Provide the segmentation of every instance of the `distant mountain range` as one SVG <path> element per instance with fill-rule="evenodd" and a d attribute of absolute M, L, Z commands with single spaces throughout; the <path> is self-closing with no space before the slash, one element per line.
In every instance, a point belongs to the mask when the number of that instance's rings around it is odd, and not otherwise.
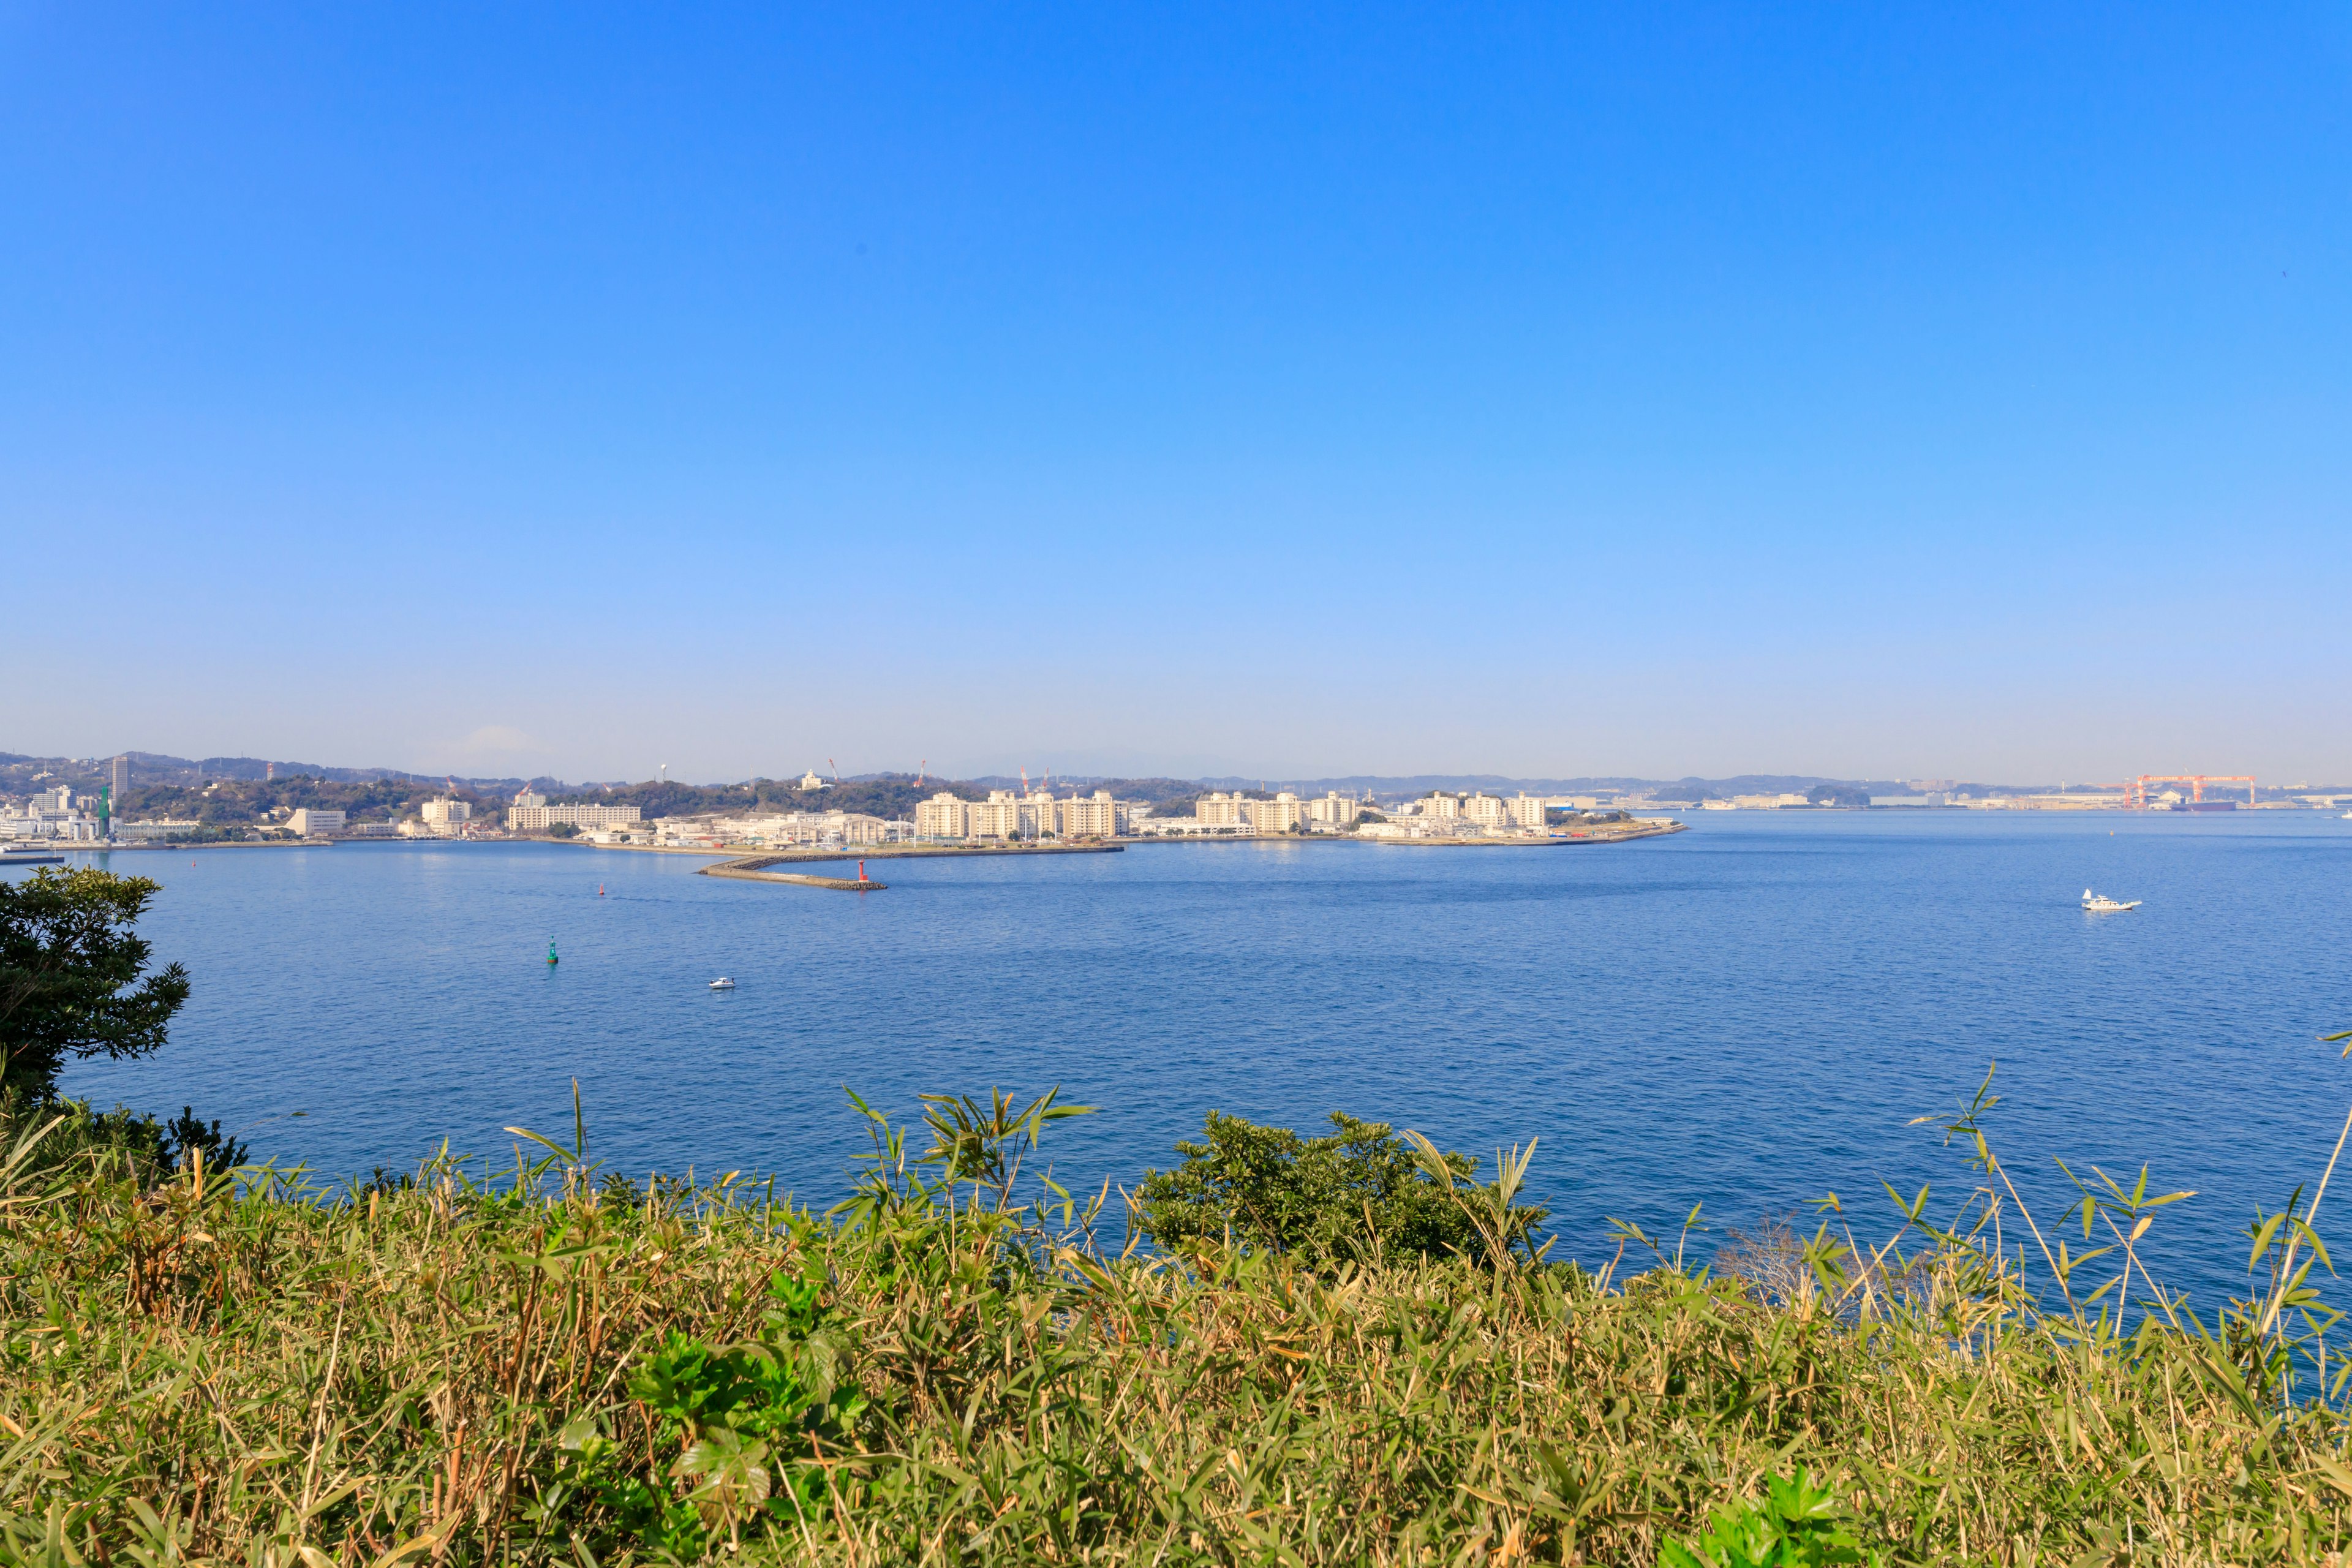
<path fill-rule="evenodd" d="M 1354 775 L 1309 778 L 1222 776 L 1194 779 L 1056 776 L 1057 786 L 1111 787 L 1118 793 L 1157 801 L 1207 790 L 1288 790 L 1306 796 L 1332 791 L 1394 797 L 1441 790 L 1553 795 L 1647 792 L 1663 800 L 1696 801 L 1745 795 L 1803 794 L 1822 786 L 1880 795 L 1909 794 L 1916 781 L 1836 779 L 1823 775 L 1742 774 L 1721 778 L 1653 779 L 1631 775 L 1523 778 L 1494 774 Z M 242 757 L 183 758 L 161 753 L 128 752 L 137 784 L 198 784 L 215 779 L 257 781 L 299 774 L 337 783 L 392 782 L 430 785 L 448 781 L 482 795 L 511 795 L 528 785 L 552 795 L 630 787 L 634 780 L 568 782 L 547 775 L 488 777 L 419 773 L 383 767 L 341 767 L 307 762 Z M 0 752 L 0 792 L 26 794 L 41 773 L 79 784 L 103 783 L 110 758 L 63 758 Z M 1954 782 L 1940 786 L 1963 795 L 2053 792 L 2063 786 L 2053 784 L 1982 784 Z M 960 782 L 982 788 L 1019 788 L 1018 776 L 987 775 Z M 907 782 L 910 774 L 887 773 L 847 775 L 843 782 Z M 2352 786 L 2297 785 L 2294 790 L 2342 791 Z M 2100 786 L 2074 784 L 2077 790 Z"/>

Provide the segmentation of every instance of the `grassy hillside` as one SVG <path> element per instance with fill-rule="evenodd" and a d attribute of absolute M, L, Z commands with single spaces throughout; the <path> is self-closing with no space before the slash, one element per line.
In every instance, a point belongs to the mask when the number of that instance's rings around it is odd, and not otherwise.
<path fill-rule="evenodd" d="M 2089 1216 L 2117 1250 L 2026 1268 L 1992 1240 L 2027 1228 L 1986 1145 L 1977 1194 L 1874 1247 L 1834 1222 L 1815 1238 L 1756 1246 L 1724 1273 L 1628 1233 L 1619 1261 L 1599 1276 L 1538 1261 L 1512 1237 L 1512 1171 L 1470 1186 L 1425 1150 L 1419 1179 L 1488 1241 L 1483 1266 L 1385 1247 L 1370 1207 L 1346 1256 L 1199 1236 L 1151 1257 L 1118 1219 L 1041 1190 L 1020 1168 L 1050 1118 L 1036 1106 L 935 1105 L 925 1159 L 883 1124 L 854 1205 L 820 1218 L 733 1181 L 637 1190 L 597 1172 L 576 1129 L 498 1175 L 437 1160 L 406 1179 L 320 1194 L 273 1172 L 184 1169 L 153 1185 L 102 1146 L 26 1145 L 20 1123 L 0 1187 L 0 1555 L 12 1562 L 535 1563 L 698 1560 L 844 1563 L 1672 1563 L 1855 1560 L 2013 1563 L 2317 1561 L 2342 1550 L 2352 1489 L 2337 1354 L 2313 1336 L 2331 1320 L 2293 1294 L 2312 1242 L 2290 1222 L 2257 1243 L 2254 1298 L 2200 1327 L 2160 1302 L 2129 1261 L 2149 1194 L 2099 1193 Z"/>

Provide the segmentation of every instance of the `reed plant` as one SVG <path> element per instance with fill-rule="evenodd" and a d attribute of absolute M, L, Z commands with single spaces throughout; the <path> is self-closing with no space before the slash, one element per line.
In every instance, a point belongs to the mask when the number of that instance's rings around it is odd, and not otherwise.
<path fill-rule="evenodd" d="M 0 1557 L 40 1563 L 2251 1563 L 2340 1560 L 2352 1501 L 2342 1352 L 2314 1282 L 2332 1270 L 2315 1220 L 2326 1185 L 2255 1224 L 2246 1296 L 2204 1320 L 2144 1273 L 2144 1243 L 2171 1195 L 2090 1171 L 2063 1217 L 2023 1207 L 1990 1135 L 1989 1089 L 1942 1124 L 1974 1162 L 1974 1183 L 1956 1203 L 1903 1197 L 1875 1241 L 1834 1202 L 1812 1228 L 1750 1245 L 1770 1266 L 1717 1269 L 1676 1238 L 1620 1226 L 1608 1266 L 1583 1270 L 1521 1244 L 1517 1197 L 1533 1147 L 1496 1156 L 1482 1182 L 1421 1140 L 1422 1173 L 1481 1243 L 1443 1257 L 1352 1237 L 1345 1257 L 1255 1244 L 1200 1224 L 1167 1248 L 1148 1247 L 1115 1190 L 1079 1199 L 1034 1171 L 1037 1145 L 1072 1108 L 1057 1099 L 934 1099 L 910 1128 L 857 1101 L 874 1139 L 849 1202 L 820 1215 L 730 1173 L 701 1184 L 618 1181 L 590 1157 L 583 1118 L 565 1140 L 519 1131 L 514 1160 L 493 1173 L 444 1152 L 406 1175 L 329 1191 L 272 1165 L 215 1169 L 199 1148 L 163 1177 L 95 1147 L 46 1160 L 37 1120 L 6 1127 L 0 1155 Z"/>

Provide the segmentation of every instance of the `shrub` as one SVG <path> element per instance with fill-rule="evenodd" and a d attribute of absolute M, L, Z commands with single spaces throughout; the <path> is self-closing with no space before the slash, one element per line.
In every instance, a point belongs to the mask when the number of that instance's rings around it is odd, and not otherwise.
<path fill-rule="evenodd" d="M 1321 1267 L 1391 1257 L 1488 1260 L 1489 1243 L 1452 1187 L 1475 1179 L 1476 1162 L 1457 1152 L 1440 1155 L 1450 1179 L 1441 1181 L 1424 1154 L 1390 1125 L 1332 1113 L 1333 1134 L 1317 1139 L 1211 1111 L 1202 1139 L 1175 1145 L 1183 1162 L 1171 1172 L 1148 1171 L 1138 1191 L 1143 1229 L 1157 1245 L 1171 1248 L 1231 1240 L 1251 1249 L 1295 1256 Z M 1521 1244 L 1546 1215 L 1540 1207 L 1512 1207 L 1506 1244 Z"/>

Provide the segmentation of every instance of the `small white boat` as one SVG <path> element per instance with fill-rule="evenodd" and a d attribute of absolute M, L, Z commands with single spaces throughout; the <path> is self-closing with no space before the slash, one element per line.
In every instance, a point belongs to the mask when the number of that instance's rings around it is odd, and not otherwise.
<path fill-rule="evenodd" d="M 711 982 L 709 988 L 717 991 L 730 991 L 736 988 L 736 983 L 730 978 L 722 976 Z"/>
<path fill-rule="evenodd" d="M 2100 913 L 2126 911 L 2139 907 L 2141 900 L 2120 901 L 2105 896 L 2097 895 L 2086 887 L 2080 905 L 2084 911 Z"/>

